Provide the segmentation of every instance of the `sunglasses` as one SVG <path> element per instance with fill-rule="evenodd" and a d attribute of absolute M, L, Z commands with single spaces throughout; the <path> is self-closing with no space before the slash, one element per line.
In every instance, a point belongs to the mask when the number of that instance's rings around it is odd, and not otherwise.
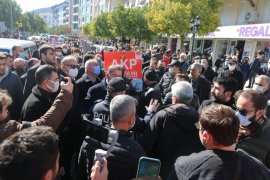
<path fill-rule="evenodd" d="M 229 63 L 229 65 L 235 65 L 237 63 Z"/>
<path fill-rule="evenodd" d="M 248 116 L 246 115 L 250 112 L 257 111 L 255 110 L 249 110 L 237 108 L 235 105 L 235 108 L 241 115 L 246 116 Z"/>

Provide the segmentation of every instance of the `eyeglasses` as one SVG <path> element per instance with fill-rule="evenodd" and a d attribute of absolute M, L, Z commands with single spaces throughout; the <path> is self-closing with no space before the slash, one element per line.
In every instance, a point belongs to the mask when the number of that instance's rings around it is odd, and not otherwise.
<path fill-rule="evenodd" d="M 203 131 L 204 130 L 201 126 L 199 122 L 197 122 L 196 124 L 195 122 L 195 126 L 199 131 Z"/>
<path fill-rule="evenodd" d="M 241 109 L 235 106 L 236 109 L 241 115 L 246 116 L 247 116 L 248 113 L 251 112 L 257 111 L 255 110 L 251 110 Z"/>
<path fill-rule="evenodd" d="M 71 67 L 71 69 L 79 68 L 79 65 L 73 65 L 65 64 L 65 66 Z"/>

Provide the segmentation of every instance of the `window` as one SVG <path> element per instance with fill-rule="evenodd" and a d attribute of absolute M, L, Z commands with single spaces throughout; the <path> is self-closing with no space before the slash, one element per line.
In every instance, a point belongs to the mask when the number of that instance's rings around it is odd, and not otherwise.
<path fill-rule="evenodd" d="M 73 24 L 73 29 L 78 30 L 79 29 L 78 24 Z"/>
<path fill-rule="evenodd" d="M 79 0 L 74 0 L 73 3 L 73 5 L 75 5 L 79 4 Z"/>
<path fill-rule="evenodd" d="M 88 16 L 86 16 L 86 22 L 89 23 L 90 21 L 90 17 Z"/>
<path fill-rule="evenodd" d="M 73 8 L 73 13 L 78 13 L 79 12 L 79 8 L 78 7 L 74 7 L 76 8 Z"/>
<path fill-rule="evenodd" d="M 78 16 L 73 16 L 73 21 L 77 22 L 79 20 Z"/>

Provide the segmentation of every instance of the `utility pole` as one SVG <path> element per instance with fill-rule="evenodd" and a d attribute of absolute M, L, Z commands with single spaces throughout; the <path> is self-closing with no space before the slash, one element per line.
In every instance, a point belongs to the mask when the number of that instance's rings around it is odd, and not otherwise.
<path fill-rule="evenodd" d="M 11 32 L 13 37 L 13 14 L 12 5 L 12 1 L 10 1 L 11 3 L 10 2 L 11 14 L 11 18 L 10 16 L 11 22 Z"/>

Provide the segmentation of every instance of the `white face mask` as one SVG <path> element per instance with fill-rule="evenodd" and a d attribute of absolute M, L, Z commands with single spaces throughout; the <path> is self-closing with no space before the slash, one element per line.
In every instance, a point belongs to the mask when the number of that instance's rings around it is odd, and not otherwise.
<path fill-rule="evenodd" d="M 56 56 L 62 56 L 63 55 L 62 52 L 56 52 L 56 54 L 55 52 Z"/>
<path fill-rule="evenodd" d="M 60 84 L 59 80 L 58 80 L 55 82 L 54 82 L 50 80 L 50 83 L 51 81 L 54 85 L 54 88 L 49 87 L 51 88 L 49 89 L 51 89 L 53 93 L 58 91 Z"/>
<path fill-rule="evenodd" d="M 261 86 L 254 84 L 252 89 L 257 91 L 264 92 L 264 88 L 265 87 Z"/>
<path fill-rule="evenodd" d="M 270 69 L 270 64 L 268 64 L 268 69 Z"/>
<path fill-rule="evenodd" d="M 62 51 L 66 54 L 67 52 L 68 54 L 68 49 L 63 49 Z"/>
<path fill-rule="evenodd" d="M 201 63 L 201 64 L 205 69 L 205 64 Z"/>
<path fill-rule="evenodd" d="M 194 61 L 196 62 L 194 63 L 199 63 L 200 65 L 200 59 L 198 59 Z"/>
<path fill-rule="evenodd" d="M 231 71 L 235 70 L 236 66 L 234 65 L 228 65 L 229 69 L 229 71 Z"/>
<path fill-rule="evenodd" d="M 68 74 L 71 78 L 75 78 L 78 74 L 78 69 L 76 68 L 74 69 L 70 69 L 68 73 Z"/>
<path fill-rule="evenodd" d="M 79 56 L 79 53 L 75 53 L 72 55 L 76 58 L 80 57 Z"/>

